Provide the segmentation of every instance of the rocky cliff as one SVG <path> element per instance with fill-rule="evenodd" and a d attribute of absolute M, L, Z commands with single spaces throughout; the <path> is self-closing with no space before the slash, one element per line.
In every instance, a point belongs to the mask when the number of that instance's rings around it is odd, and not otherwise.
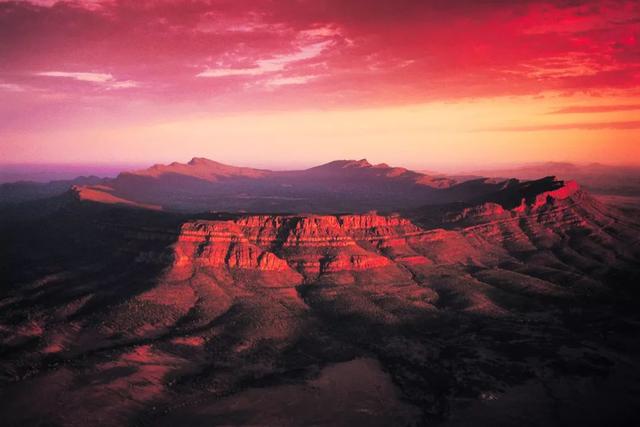
<path fill-rule="evenodd" d="M 420 216 L 414 216 L 413 220 L 399 216 L 383 216 L 375 214 L 351 215 L 258 215 L 223 221 L 195 220 L 183 224 L 178 240 L 174 246 L 175 267 L 184 269 L 211 268 L 236 269 L 268 272 L 298 272 L 308 281 L 338 273 L 384 269 L 395 277 L 404 280 L 408 266 L 461 263 L 473 263 L 481 265 L 495 265 L 506 260 L 514 260 L 521 254 L 558 247 L 569 241 L 586 245 L 594 238 L 616 248 L 616 236 L 608 233 L 606 228 L 612 221 L 610 212 L 581 190 L 577 184 L 568 182 L 522 198 L 520 204 L 510 209 L 498 203 L 488 202 L 461 208 L 454 206 L 445 209 L 438 226 L 420 226 Z M 626 227 L 622 222 L 617 227 Z"/>
<path fill-rule="evenodd" d="M 388 217 L 371 214 L 365 215 L 254 216 L 249 216 L 227 221 L 208 221 L 200 220 L 188 222 L 182 226 L 181 232 L 175 247 L 175 263 L 176 267 L 199 266 L 268 271 L 286 271 L 294 269 L 309 277 L 316 277 L 322 273 L 350 270 L 363 270 L 390 266 L 392 260 L 382 255 L 382 251 L 404 244 L 407 239 L 424 232 L 408 220 L 395 216 Z"/>

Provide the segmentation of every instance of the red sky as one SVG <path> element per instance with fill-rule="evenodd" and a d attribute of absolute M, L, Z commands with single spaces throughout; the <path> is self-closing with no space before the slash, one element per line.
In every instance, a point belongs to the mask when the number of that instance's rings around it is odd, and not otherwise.
<path fill-rule="evenodd" d="M 159 161 L 185 160 L 196 155 L 233 163 L 267 166 L 311 164 L 336 158 L 363 157 L 415 167 L 553 160 L 640 163 L 640 1 L 383 0 L 327 0 L 53 1 L 0 1 L 0 155 L 4 162 Z"/>

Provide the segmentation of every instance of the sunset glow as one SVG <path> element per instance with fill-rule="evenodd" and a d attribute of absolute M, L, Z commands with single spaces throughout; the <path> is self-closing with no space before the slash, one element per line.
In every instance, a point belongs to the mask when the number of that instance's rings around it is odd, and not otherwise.
<path fill-rule="evenodd" d="M 522 2 L 341 0 L 285 1 L 95 1 L 0 1 L 0 156 L 4 162 L 148 162 L 185 161 L 197 154 L 229 163 L 272 167 L 303 166 L 337 158 L 366 158 L 418 168 L 474 167 L 491 164 L 552 160 L 584 162 L 637 163 L 640 158 L 640 4 L 634 1 Z"/>
<path fill-rule="evenodd" d="M 0 419 L 0 427 L 349 426 L 392 427 L 415 426 L 640 426 L 640 0 L 0 0 Z"/>

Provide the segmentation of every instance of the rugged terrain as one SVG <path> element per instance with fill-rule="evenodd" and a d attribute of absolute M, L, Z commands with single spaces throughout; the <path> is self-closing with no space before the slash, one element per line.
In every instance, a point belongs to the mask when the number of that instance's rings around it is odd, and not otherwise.
<path fill-rule="evenodd" d="M 178 208 L 184 195 L 162 204 L 158 181 L 171 180 L 163 167 L 117 178 L 103 187 L 78 187 L 60 197 L 4 209 L 0 306 L 0 410 L 7 425 L 531 425 L 632 425 L 640 421 L 640 347 L 637 341 L 640 324 L 637 312 L 640 249 L 638 220 L 596 200 L 574 182 L 545 179 L 530 182 L 479 180 L 435 185 L 421 174 L 358 162 L 342 162 L 315 170 L 325 191 L 339 179 L 346 190 L 320 210 L 284 214 L 286 204 L 276 204 L 271 213 L 192 213 Z M 375 201 L 389 193 L 345 198 L 346 194 L 374 178 L 356 179 L 363 174 L 380 174 L 384 183 L 409 190 L 379 207 Z M 355 206 L 385 211 L 415 190 L 425 195 L 384 214 L 352 209 L 350 214 L 326 214 Z M 234 174 L 233 182 L 274 174 L 253 169 L 224 171 L 216 165 L 217 174 Z M 148 200 L 125 193 L 125 188 L 149 189 Z M 208 184 L 230 178 L 209 177 L 210 165 L 198 172 Z M 241 200 L 255 200 L 277 187 L 265 188 Z M 194 164 L 170 167 L 185 170 L 192 174 Z M 142 182 L 138 188 L 120 184 L 131 181 Z"/>
<path fill-rule="evenodd" d="M 148 169 L 122 173 L 116 178 L 95 186 L 86 185 L 76 187 L 79 196 L 86 200 L 145 207 L 159 210 L 189 212 L 215 211 L 259 213 L 263 212 L 292 213 L 306 212 L 321 213 L 364 212 L 371 210 L 390 211 L 417 206 L 432 201 L 440 202 L 451 199 L 446 191 L 440 191 L 455 185 L 455 181 L 442 177 L 434 177 L 398 167 L 393 167 L 383 164 L 372 165 L 366 160 L 339 160 L 305 170 L 275 171 L 225 165 L 205 158 L 194 158 L 185 164 L 175 162 L 168 165 L 156 165 Z"/>

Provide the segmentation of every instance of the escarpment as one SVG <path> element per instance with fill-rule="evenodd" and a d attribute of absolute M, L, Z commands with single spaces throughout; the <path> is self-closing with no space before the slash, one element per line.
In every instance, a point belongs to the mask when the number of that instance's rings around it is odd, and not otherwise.
<path fill-rule="evenodd" d="M 348 270 L 362 270 L 390 266 L 393 261 L 381 254 L 382 250 L 404 243 L 405 239 L 420 235 L 423 231 L 408 220 L 395 216 L 370 215 L 317 216 L 249 216 L 227 221 L 214 221 L 198 220 L 185 223 L 174 247 L 175 267 L 202 267 L 272 271 L 286 271 L 294 269 L 308 276 Z"/>
<path fill-rule="evenodd" d="M 494 201 L 462 208 L 448 207 L 437 226 L 420 226 L 420 216 L 414 215 L 411 220 L 399 215 L 386 216 L 374 214 L 350 215 L 251 215 L 229 220 L 192 220 L 183 224 L 177 242 L 174 246 L 175 267 L 185 269 L 207 268 L 264 272 L 298 272 L 309 282 L 330 274 L 355 273 L 376 269 L 387 269 L 400 279 L 410 269 L 437 264 L 460 264 L 496 265 L 533 251 L 552 249 L 570 241 L 577 244 L 590 236 L 615 247 L 616 235 L 602 230 L 611 220 L 605 209 L 573 183 L 566 183 L 535 195 L 528 194 L 519 205 L 510 209 Z"/>

